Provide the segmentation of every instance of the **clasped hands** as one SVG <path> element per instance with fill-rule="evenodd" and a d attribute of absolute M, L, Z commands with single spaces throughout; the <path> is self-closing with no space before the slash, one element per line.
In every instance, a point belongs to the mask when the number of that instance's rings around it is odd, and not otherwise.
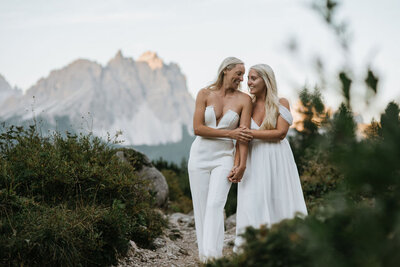
<path fill-rule="evenodd" d="M 241 126 L 232 131 L 231 136 L 232 139 L 235 139 L 240 142 L 247 143 L 253 139 L 253 137 L 249 128 L 245 126 Z M 241 181 L 246 167 L 234 165 L 227 177 L 229 181 L 233 183 L 237 183 Z"/>
<path fill-rule="evenodd" d="M 240 142 L 247 143 L 253 139 L 253 137 L 249 128 L 245 126 L 239 126 L 239 127 L 231 131 L 229 136 L 230 136 L 231 139 L 234 139 Z"/>
<path fill-rule="evenodd" d="M 245 167 L 239 166 L 233 166 L 232 170 L 230 172 L 227 177 L 230 182 L 235 183 L 241 182 L 245 169 Z"/>

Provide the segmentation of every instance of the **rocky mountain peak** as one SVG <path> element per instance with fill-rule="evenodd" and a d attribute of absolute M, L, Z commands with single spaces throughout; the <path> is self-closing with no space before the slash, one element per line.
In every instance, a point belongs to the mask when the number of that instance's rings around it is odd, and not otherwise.
<path fill-rule="evenodd" d="M 12 89 L 10 85 L 2 75 L 0 73 L 0 91 L 8 91 Z"/>
<path fill-rule="evenodd" d="M 118 51 L 105 67 L 96 62 L 84 59 L 78 59 L 64 67 L 53 71 L 46 77 L 41 79 L 23 95 L 13 97 L 12 102 L 9 94 L 0 95 L 0 119 L 5 120 L 16 118 L 22 121 L 31 119 L 32 115 L 25 110 L 32 105 L 32 97 L 35 96 L 35 110 L 40 111 L 43 118 L 50 126 L 57 125 L 58 118 L 65 118 L 65 127 L 82 128 L 83 119 L 91 120 L 92 125 L 90 129 L 95 135 L 103 136 L 105 131 L 110 133 L 122 131 L 125 145 L 154 145 L 180 141 L 183 137 L 183 130 L 191 128 L 194 100 L 187 90 L 186 79 L 176 64 L 165 65 L 155 52 L 147 52 L 143 54 L 138 62 L 129 57 L 124 57 L 121 51 Z"/>
<path fill-rule="evenodd" d="M 121 50 L 118 50 L 118 51 L 113 58 L 111 58 L 107 64 L 107 66 L 116 67 L 126 67 L 126 64 L 130 65 L 130 64 L 134 63 L 134 62 L 133 58 L 129 57 L 125 57 Z"/>
<path fill-rule="evenodd" d="M 116 61 L 120 61 L 124 59 L 124 57 L 121 50 L 118 50 L 113 59 L 111 60 Z"/>
<path fill-rule="evenodd" d="M 44 79 L 49 79 L 58 78 L 56 79 L 70 78 L 69 75 L 75 75 L 73 76 L 80 75 L 84 75 L 84 73 L 93 73 L 97 76 L 102 67 L 99 63 L 86 59 L 77 59 L 72 62 L 66 66 L 60 69 L 56 69 L 51 71 L 49 76 L 38 81 L 39 82 Z"/>
<path fill-rule="evenodd" d="M 148 51 L 144 53 L 139 57 L 138 61 L 142 62 L 146 62 L 150 67 L 150 68 L 154 70 L 157 69 L 162 68 L 163 64 L 163 61 L 158 57 L 157 53 L 150 51 Z"/>
<path fill-rule="evenodd" d="M 0 106 L 3 110 L 4 108 L 4 104 L 11 101 L 9 101 L 9 100 L 15 97 L 22 95 L 22 90 L 21 90 L 16 87 L 12 88 L 11 86 L 4 77 L 0 74 Z"/>

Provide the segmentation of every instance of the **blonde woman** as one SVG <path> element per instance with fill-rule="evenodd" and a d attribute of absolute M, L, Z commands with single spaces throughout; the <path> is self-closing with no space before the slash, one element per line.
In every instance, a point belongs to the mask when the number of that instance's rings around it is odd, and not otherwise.
<path fill-rule="evenodd" d="M 235 146 L 233 140 L 237 139 L 240 149 L 240 155 L 244 160 L 238 164 L 232 179 L 240 179 L 245 171 L 247 154 L 247 143 L 251 138 L 246 129 L 237 128 L 239 124 L 249 128 L 251 115 L 251 100 L 248 95 L 238 90 L 245 71 L 243 62 L 237 58 L 229 57 L 224 60 L 219 67 L 217 79 L 214 83 L 200 91 L 197 96 L 193 122 L 194 132 L 197 136 L 191 148 L 188 166 L 190 185 L 193 203 L 197 240 L 200 260 L 205 263 L 210 259 L 218 258 L 222 256 L 224 234 L 224 227 L 223 210 L 231 184 L 226 178 L 233 166 Z"/>
<path fill-rule="evenodd" d="M 268 226 L 287 218 L 293 218 L 298 212 L 306 215 L 307 211 L 296 165 L 289 143 L 285 137 L 293 120 L 287 98 L 278 98 L 275 75 L 271 67 L 265 64 L 259 64 L 251 67 L 248 76 L 248 86 L 253 98 L 251 126 L 250 132 L 253 138 L 249 145 L 246 171 L 241 182 L 235 177 L 236 167 L 234 167 L 227 179 L 234 182 L 240 182 L 238 186 L 236 237 L 234 251 L 236 251 L 243 241 L 238 235 L 242 234 L 247 226 L 258 228 L 264 224 Z M 238 153 L 235 158 L 235 165 L 239 166 L 243 155 Z"/>

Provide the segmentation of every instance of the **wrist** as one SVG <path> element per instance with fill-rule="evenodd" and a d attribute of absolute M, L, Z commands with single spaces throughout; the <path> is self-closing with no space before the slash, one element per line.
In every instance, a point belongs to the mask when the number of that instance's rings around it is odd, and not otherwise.
<path fill-rule="evenodd" d="M 245 164 L 241 164 L 237 166 L 239 167 L 238 168 L 242 169 L 246 169 L 246 165 Z"/>
<path fill-rule="evenodd" d="M 229 130 L 224 130 L 226 131 L 225 134 L 226 139 L 227 138 L 231 138 L 231 132 L 233 131 Z"/>

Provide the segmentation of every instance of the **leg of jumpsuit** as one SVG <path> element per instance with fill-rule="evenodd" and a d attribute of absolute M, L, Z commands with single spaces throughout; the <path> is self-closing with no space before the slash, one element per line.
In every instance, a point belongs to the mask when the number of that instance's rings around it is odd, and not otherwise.
<path fill-rule="evenodd" d="M 209 186 L 210 174 L 210 170 L 189 170 L 189 179 L 194 211 L 195 225 L 200 260 L 203 261 L 205 257 L 203 247 L 204 247 L 203 242 L 203 235 L 204 221 L 207 199 Z"/>
<path fill-rule="evenodd" d="M 218 258 L 222 257 L 223 244 L 224 238 L 224 222 L 223 211 L 231 184 L 228 180 L 227 177 L 233 165 L 232 158 L 230 158 L 229 161 L 213 169 L 211 173 L 209 184 L 207 200 L 203 229 L 203 249 L 206 259 Z"/>

